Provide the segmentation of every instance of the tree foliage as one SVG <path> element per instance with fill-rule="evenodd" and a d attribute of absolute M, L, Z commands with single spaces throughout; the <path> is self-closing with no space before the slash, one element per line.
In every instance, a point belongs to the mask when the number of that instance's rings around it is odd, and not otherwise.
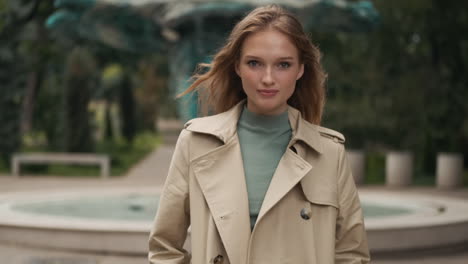
<path fill-rule="evenodd" d="M 313 34 L 325 55 L 324 62 L 329 73 L 327 111 L 325 115 L 325 124 L 343 131 L 352 147 L 358 147 L 413 150 L 420 159 L 426 169 L 433 167 L 436 152 L 453 151 L 468 153 L 468 110 L 466 102 L 468 101 L 468 78 L 466 74 L 466 65 L 468 61 L 468 3 L 463 1 L 420 0 L 406 1 L 395 1 L 375 0 L 374 2 L 381 15 L 381 25 L 371 34 Z"/>
<path fill-rule="evenodd" d="M 45 8 L 41 5 L 41 1 L 16 1 L 0 0 L 0 81 L 1 85 L 0 94 L 0 135 L 1 140 L 0 145 L 0 156 L 7 161 L 11 154 L 17 150 L 21 143 L 20 125 L 21 113 L 21 106 L 28 73 L 35 66 L 32 60 L 28 59 L 30 54 L 31 48 L 28 41 L 31 37 L 34 31 L 34 21 L 39 17 L 41 12 Z"/>
<path fill-rule="evenodd" d="M 468 59 L 468 1 L 425 0 L 397 1 L 373 0 L 380 14 L 380 25 L 371 33 L 333 33 L 311 32 L 313 42 L 318 43 L 324 55 L 323 61 L 329 74 L 327 89 L 328 100 L 323 125 L 342 131 L 346 136 L 349 147 L 376 150 L 401 149 L 414 151 L 427 171 L 435 162 L 435 153 L 442 151 L 458 151 L 468 155 L 468 78 L 466 74 Z M 27 123 L 27 113 L 32 111 L 33 130 L 44 131 L 50 148 L 54 150 L 89 151 L 94 149 L 87 107 L 92 98 L 119 104 L 123 134 L 129 142 L 138 130 L 153 129 L 155 117 L 166 108 L 174 107 L 166 76 L 171 74 L 171 84 L 182 89 L 188 76 L 193 72 L 193 62 L 207 59 L 200 54 L 188 63 L 187 54 L 219 45 L 231 25 L 226 24 L 224 19 L 210 21 L 203 27 L 210 35 L 191 30 L 182 31 L 175 54 L 144 54 L 119 50 L 115 45 L 70 33 L 63 38 L 52 36 L 44 27 L 44 21 L 54 12 L 53 1 L 39 0 L 0 0 L 0 137 L 7 140 L 0 141 L 0 155 L 5 158 L 18 149 L 21 143 L 20 124 Z M 118 82 L 108 85 L 99 83 L 99 74 L 111 64 L 116 64 L 123 69 Z M 115 18 L 111 16 L 99 18 L 88 14 L 88 18 L 106 22 L 110 26 Z M 127 31 L 140 32 L 132 27 L 124 27 Z M 168 74 L 168 61 L 172 66 Z M 130 10 L 132 16 L 138 14 Z"/>
<path fill-rule="evenodd" d="M 86 48 L 77 46 L 70 54 L 67 61 L 65 76 L 65 107 L 66 151 L 73 152 L 91 152 L 94 150 L 90 126 L 88 106 L 91 99 L 91 94 L 97 83 L 96 72 L 96 64 L 93 57 Z"/>

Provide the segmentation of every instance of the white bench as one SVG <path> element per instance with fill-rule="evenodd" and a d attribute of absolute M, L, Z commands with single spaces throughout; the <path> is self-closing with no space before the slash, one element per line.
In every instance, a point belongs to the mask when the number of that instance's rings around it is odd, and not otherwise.
<path fill-rule="evenodd" d="M 100 165 L 101 173 L 101 178 L 108 178 L 110 171 L 110 161 L 108 155 L 84 153 L 18 153 L 13 155 L 11 162 L 12 172 L 13 176 L 19 177 L 20 173 L 20 168 L 21 164 L 42 164 L 53 163 L 68 164 L 91 165 L 95 164 Z"/>

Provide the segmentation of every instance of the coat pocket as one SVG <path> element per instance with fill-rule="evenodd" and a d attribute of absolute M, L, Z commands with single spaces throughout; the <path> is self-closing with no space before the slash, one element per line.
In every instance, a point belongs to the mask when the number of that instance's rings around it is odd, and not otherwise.
<path fill-rule="evenodd" d="M 301 181 L 301 186 L 303 193 L 305 197 L 310 203 L 321 206 L 331 206 L 339 209 L 337 193 L 335 188 L 328 188 L 327 185 L 324 185 L 319 182 L 307 181 Z"/>

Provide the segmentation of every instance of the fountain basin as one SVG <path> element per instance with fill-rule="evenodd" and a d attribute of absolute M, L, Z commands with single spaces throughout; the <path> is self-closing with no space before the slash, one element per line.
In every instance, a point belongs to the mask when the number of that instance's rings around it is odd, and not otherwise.
<path fill-rule="evenodd" d="M 0 242 L 4 242 L 36 247 L 109 254 L 139 255 L 148 253 L 148 234 L 151 224 L 151 220 L 154 216 L 157 208 L 159 190 L 155 188 L 110 188 L 105 190 L 99 189 L 70 190 L 64 191 L 22 192 L 0 195 Z M 97 204 L 103 205 L 103 202 L 118 201 L 99 209 L 90 202 L 97 197 L 103 200 L 96 200 Z M 91 206 L 71 209 L 79 200 L 84 201 Z M 122 215 L 122 208 L 129 207 L 129 215 Z M 131 210 L 137 206 L 147 207 L 142 210 Z M 47 205 L 51 205 L 49 213 L 43 210 Z M 118 209 L 119 213 L 113 212 L 109 209 Z M 70 213 L 66 216 L 67 208 Z M 59 207 L 60 202 L 64 205 Z"/>
<path fill-rule="evenodd" d="M 0 195 L 0 241 L 4 242 L 37 247 L 110 254 L 145 255 L 148 250 L 148 235 L 154 215 L 157 209 L 159 189 L 145 187 L 133 188 L 121 188 L 73 190 L 13 193 Z M 468 242 L 468 202 L 464 200 L 420 194 L 403 194 L 396 191 L 382 191 L 360 190 L 360 196 L 364 211 L 366 227 L 371 253 L 384 253 L 417 250 L 427 250 L 460 244 Z"/>

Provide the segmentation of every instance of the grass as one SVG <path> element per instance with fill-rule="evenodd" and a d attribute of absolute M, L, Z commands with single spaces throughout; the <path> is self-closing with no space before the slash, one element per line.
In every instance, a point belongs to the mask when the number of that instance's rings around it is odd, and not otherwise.
<path fill-rule="evenodd" d="M 9 170 L 9 168 L 3 159 L 0 158 L 0 173 L 7 173 Z"/>
<path fill-rule="evenodd" d="M 101 142 L 96 144 L 96 153 L 110 155 L 111 161 L 111 176 L 120 176 L 124 174 L 134 165 L 156 148 L 161 142 L 160 137 L 153 133 L 148 132 L 137 135 L 132 143 L 128 143 L 124 141 L 109 141 Z M 96 177 L 100 175 L 100 170 L 99 166 L 65 165 L 58 165 L 53 164 L 49 165 L 22 165 L 22 173 L 26 173 L 32 175 L 36 174 L 45 175 L 54 175 L 68 177 L 80 176 L 85 177 Z M 4 161 L 0 161 L 0 172 L 5 173 L 9 173 L 9 166 Z M 43 152 L 47 151 L 43 148 L 34 147 L 36 148 L 24 148 L 22 152 L 35 152 L 38 151 Z"/>
<path fill-rule="evenodd" d="M 370 153 L 366 154 L 366 165 L 365 178 L 364 182 L 367 184 L 385 184 L 385 155 L 381 154 L 382 153 L 372 152 L 374 153 Z"/>
<path fill-rule="evenodd" d="M 466 170 L 464 171 L 463 180 L 463 186 L 468 186 L 468 170 Z"/>

